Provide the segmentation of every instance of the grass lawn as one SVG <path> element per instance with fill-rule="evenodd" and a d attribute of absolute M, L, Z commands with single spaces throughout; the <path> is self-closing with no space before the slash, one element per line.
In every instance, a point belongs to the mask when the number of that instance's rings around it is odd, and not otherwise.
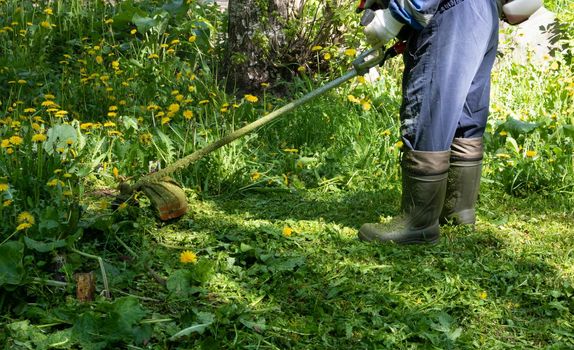
<path fill-rule="evenodd" d="M 171 316 L 181 327 L 203 324 L 207 314 L 209 321 L 208 332 L 182 337 L 183 343 L 218 348 L 304 349 L 381 348 L 462 348 L 498 349 L 509 348 L 571 348 L 574 344 L 572 307 L 573 278 L 573 217 L 567 208 L 560 208 L 542 197 L 512 198 L 485 187 L 481 201 L 476 231 L 466 227 L 446 227 L 440 244 L 429 246 L 405 246 L 368 244 L 357 241 L 356 232 L 361 223 L 380 219 L 378 215 L 394 215 L 399 193 L 354 192 L 326 193 L 309 191 L 299 192 L 245 193 L 191 201 L 191 213 L 178 222 L 151 231 L 145 243 L 154 246 L 152 259 L 168 263 L 158 268 L 169 271 L 182 268 L 178 260 L 181 249 L 193 250 L 201 260 L 213 261 L 213 269 L 201 284 L 193 282 L 183 288 L 171 287 L 169 292 L 142 287 L 141 294 L 156 298 L 146 307 Z M 169 323 L 156 326 L 167 331 Z"/>

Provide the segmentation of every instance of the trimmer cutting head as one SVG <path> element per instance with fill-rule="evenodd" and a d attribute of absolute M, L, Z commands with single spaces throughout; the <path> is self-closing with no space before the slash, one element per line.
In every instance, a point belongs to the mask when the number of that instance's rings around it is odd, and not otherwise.
<path fill-rule="evenodd" d="M 184 190 L 172 179 L 168 177 L 156 182 L 147 182 L 139 184 L 137 188 L 133 188 L 128 184 L 124 182 L 120 183 L 119 187 L 120 191 L 120 197 L 123 198 L 129 197 L 136 191 L 142 191 L 150 200 L 157 213 L 159 220 L 166 221 L 178 218 L 184 215 L 188 211 L 187 199 Z"/>

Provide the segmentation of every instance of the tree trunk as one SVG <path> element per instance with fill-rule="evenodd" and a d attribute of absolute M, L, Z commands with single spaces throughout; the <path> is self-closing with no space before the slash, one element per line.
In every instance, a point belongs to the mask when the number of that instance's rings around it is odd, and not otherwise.
<path fill-rule="evenodd" d="M 286 40 L 282 28 L 289 15 L 289 7 L 294 7 L 297 0 L 230 0 L 228 9 L 229 13 L 227 60 L 226 65 L 231 87 L 243 91 L 258 91 L 261 87 L 261 83 L 267 83 L 275 79 L 273 67 L 274 55 L 278 49 L 285 46 Z"/>

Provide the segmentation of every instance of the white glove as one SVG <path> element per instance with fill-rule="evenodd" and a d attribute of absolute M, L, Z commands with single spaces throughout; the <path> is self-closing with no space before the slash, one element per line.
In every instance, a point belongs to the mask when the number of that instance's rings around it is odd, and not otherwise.
<path fill-rule="evenodd" d="M 507 22 L 513 25 L 521 23 L 526 20 L 532 15 L 541 7 L 543 6 L 542 0 L 497 0 L 497 4 L 499 9 L 499 15 Z"/>
<path fill-rule="evenodd" d="M 366 25 L 364 29 L 364 34 L 368 43 L 374 46 L 380 43 L 385 44 L 389 41 L 397 36 L 404 24 L 394 18 L 388 8 L 383 10 L 376 10 L 374 17 L 371 22 Z"/>

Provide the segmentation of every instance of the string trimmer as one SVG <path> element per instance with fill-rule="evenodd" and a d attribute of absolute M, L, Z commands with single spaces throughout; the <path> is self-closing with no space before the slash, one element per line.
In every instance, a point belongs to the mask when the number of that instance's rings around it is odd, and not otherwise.
<path fill-rule="evenodd" d="M 119 187 L 120 193 L 118 200 L 124 201 L 131 197 L 136 191 L 141 191 L 147 196 L 158 211 L 159 218 L 164 221 L 182 216 L 187 212 L 187 200 L 183 189 L 168 176 L 179 170 L 184 168 L 208 154 L 270 122 L 301 105 L 306 103 L 332 89 L 357 76 L 366 74 L 370 68 L 384 64 L 387 59 L 394 57 L 403 52 L 405 46 L 403 42 L 399 42 L 393 46 L 385 50 L 382 44 L 376 46 L 358 56 L 352 63 L 353 69 L 342 76 L 301 97 L 253 122 L 204 147 L 156 172 L 145 175 L 132 185 L 122 182 Z"/>

